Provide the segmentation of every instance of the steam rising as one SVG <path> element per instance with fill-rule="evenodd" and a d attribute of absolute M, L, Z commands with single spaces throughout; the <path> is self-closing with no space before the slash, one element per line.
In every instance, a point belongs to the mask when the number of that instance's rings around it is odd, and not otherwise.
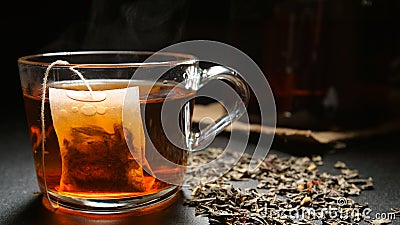
<path fill-rule="evenodd" d="M 93 0 L 87 12 L 87 20 L 79 24 L 74 24 L 70 27 L 66 27 L 64 34 L 57 40 L 46 47 L 45 50 L 53 50 L 96 50 L 158 50 L 166 46 L 179 41 L 182 35 L 188 13 L 188 4 L 187 0 L 177 0 L 173 1 L 157 0 L 116 0 L 112 1 L 102 0 Z"/>

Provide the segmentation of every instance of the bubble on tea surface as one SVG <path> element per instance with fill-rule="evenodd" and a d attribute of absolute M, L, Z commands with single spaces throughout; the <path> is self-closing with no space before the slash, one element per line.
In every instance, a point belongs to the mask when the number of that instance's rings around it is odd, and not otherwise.
<path fill-rule="evenodd" d="M 60 112 L 60 116 L 66 117 L 68 114 L 67 110 L 63 109 L 61 109 Z"/>
<path fill-rule="evenodd" d="M 75 106 L 73 106 L 72 108 L 71 106 L 71 111 L 75 113 L 79 111 L 79 108 Z"/>
<path fill-rule="evenodd" d="M 83 192 L 98 193 L 137 192 L 144 192 L 146 188 L 142 165 L 144 158 L 144 145 L 142 120 L 140 112 L 139 91 L 137 87 L 99 91 L 92 91 L 92 96 L 99 101 L 89 101 L 86 97 L 90 96 L 89 91 L 73 91 L 51 87 L 49 91 L 49 96 L 52 119 L 59 143 L 62 167 L 59 191 L 78 194 Z M 125 113 L 129 113 L 130 118 L 134 118 L 129 125 L 122 125 L 122 104 L 129 104 Z M 131 92 L 130 97 L 135 99 L 123 102 L 127 89 Z M 60 113 L 62 109 L 66 113 Z M 115 110 L 106 110 L 112 108 Z"/>
<path fill-rule="evenodd" d="M 96 107 L 91 105 L 85 105 L 81 107 L 80 110 L 83 114 L 87 116 L 91 116 L 96 114 Z"/>
<path fill-rule="evenodd" d="M 106 113 L 107 109 L 107 107 L 100 106 L 98 107 L 97 108 L 97 113 L 103 115 Z"/>

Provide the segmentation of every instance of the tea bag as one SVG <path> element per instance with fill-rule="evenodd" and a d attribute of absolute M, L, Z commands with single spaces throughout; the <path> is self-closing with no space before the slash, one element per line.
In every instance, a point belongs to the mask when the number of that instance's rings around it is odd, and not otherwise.
<path fill-rule="evenodd" d="M 139 87 L 98 91 L 86 91 L 61 89 L 50 87 L 49 92 L 49 98 L 53 125 L 58 138 L 62 163 L 62 172 L 60 184 L 60 192 L 130 192 L 145 191 L 146 187 L 142 167 L 144 159 L 144 137 L 142 121 L 140 112 L 139 93 Z M 129 118 L 129 122 L 122 123 L 123 113 L 125 118 Z M 125 95 L 129 90 L 129 98 L 125 99 Z"/>

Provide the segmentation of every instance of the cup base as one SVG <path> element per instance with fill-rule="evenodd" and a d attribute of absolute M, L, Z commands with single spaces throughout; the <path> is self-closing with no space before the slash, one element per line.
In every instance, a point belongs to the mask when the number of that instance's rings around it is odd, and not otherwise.
<path fill-rule="evenodd" d="M 43 203 L 49 210 L 58 212 L 60 210 L 67 213 L 93 215 L 112 215 L 131 214 L 140 215 L 150 213 L 169 206 L 177 200 L 177 194 L 181 188 L 180 186 L 174 186 L 149 196 L 145 196 L 120 199 L 108 199 L 104 200 L 94 199 L 87 199 L 63 196 L 50 192 L 49 195 L 52 205 L 44 194 L 43 198 Z M 55 208 L 51 205 L 57 206 Z"/>

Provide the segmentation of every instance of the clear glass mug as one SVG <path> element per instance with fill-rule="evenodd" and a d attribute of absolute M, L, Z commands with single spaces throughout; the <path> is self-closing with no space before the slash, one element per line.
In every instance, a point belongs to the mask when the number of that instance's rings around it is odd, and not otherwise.
<path fill-rule="evenodd" d="M 45 200 L 53 207 L 60 207 L 78 212 L 101 214 L 121 213 L 144 210 L 172 201 L 184 182 L 185 168 L 189 154 L 203 145 L 244 113 L 249 96 L 248 87 L 241 77 L 232 69 L 221 66 L 212 67 L 206 70 L 199 68 L 199 62 L 195 56 L 185 54 L 124 51 L 90 51 L 86 52 L 65 52 L 41 54 L 25 56 L 18 59 L 19 72 L 38 183 Z M 196 92 L 212 80 L 222 80 L 230 84 L 240 97 L 241 104 L 234 104 L 233 109 L 216 122 L 203 129 L 201 133 L 192 131 L 192 116 Z M 171 111 L 162 112 L 164 108 L 175 109 Z"/>

